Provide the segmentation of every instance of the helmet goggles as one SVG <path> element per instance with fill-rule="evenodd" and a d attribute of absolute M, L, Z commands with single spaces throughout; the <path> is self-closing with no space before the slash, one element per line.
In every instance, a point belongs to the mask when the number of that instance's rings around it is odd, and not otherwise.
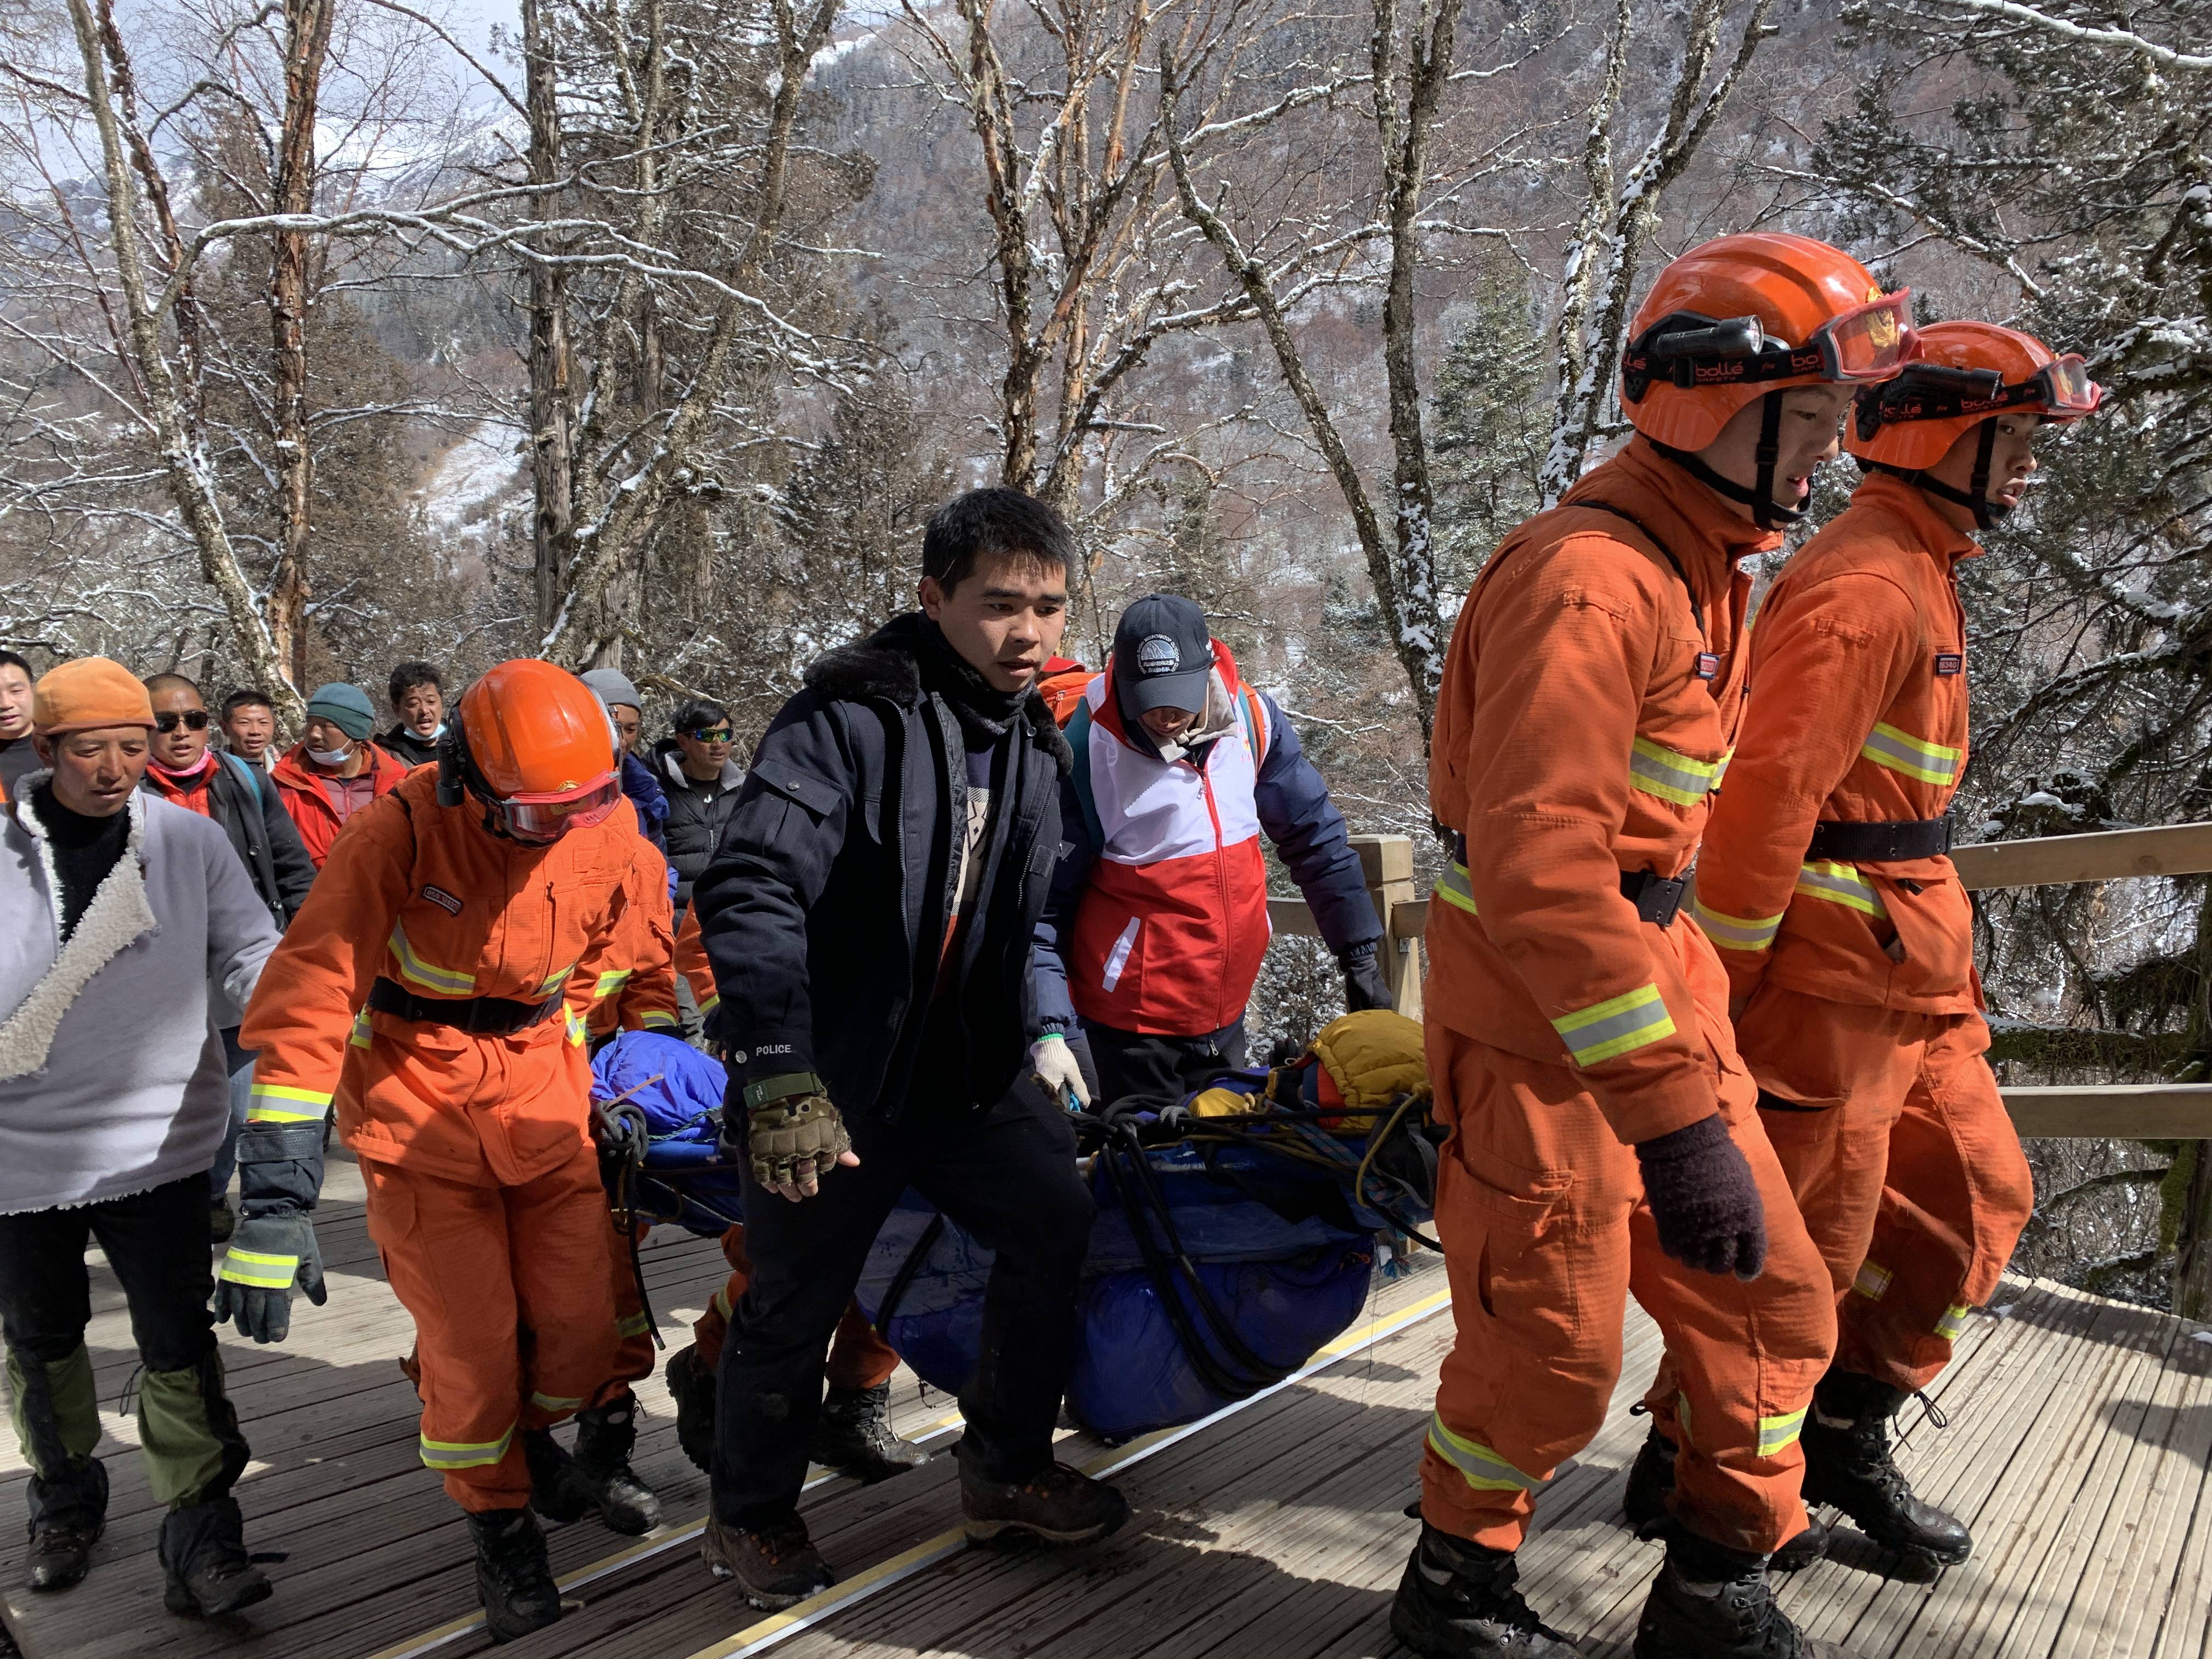
<path fill-rule="evenodd" d="M 1628 401 L 1639 402 L 1654 380 L 1666 380 L 1680 388 L 1754 384 L 1786 380 L 1866 383 L 1890 379 L 1918 356 L 1909 289 L 1901 289 L 1832 318 L 1819 327 L 1803 347 L 1793 347 L 1768 335 L 1756 316 L 1717 319 L 1689 311 L 1669 313 L 1631 342 L 1622 358 L 1622 393 Z"/>
<path fill-rule="evenodd" d="M 2102 401 L 2103 389 L 2089 378 L 2083 357 L 2071 353 L 2043 365 L 2025 380 L 2007 384 L 1996 371 L 1918 362 L 1878 392 L 1862 393 L 1856 417 L 1861 439 L 1871 439 L 1881 425 L 1901 422 L 1994 416 L 2017 410 L 2039 413 L 2056 420 L 2075 419 L 2095 411 Z"/>
<path fill-rule="evenodd" d="M 530 793 L 488 801 L 508 836 L 518 842 L 535 845 L 550 845 L 571 829 L 588 828 L 606 821 L 623 797 L 618 775 L 611 773 L 592 781 L 560 791 Z"/>

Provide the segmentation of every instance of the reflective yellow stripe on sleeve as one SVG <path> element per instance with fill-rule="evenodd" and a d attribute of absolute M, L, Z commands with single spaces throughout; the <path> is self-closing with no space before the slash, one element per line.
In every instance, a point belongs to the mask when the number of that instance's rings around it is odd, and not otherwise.
<path fill-rule="evenodd" d="M 562 986 L 574 970 L 575 964 L 572 963 L 550 974 L 541 983 L 538 994 L 542 998 L 549 997 Z"/>
<path fill-rule="evenodd" d="M 465 995 L 473 994 L 477 984 L 474 976 L 431 964 L 417 956 L 410 944 L 402 924 L 395 923 L 389 944 L 403 976 L 432 991 L 452 995 Z"/>
<path fill-rule="evenodd" d="M 1862 1265 L 1856 1276 L 1851 1288 L 1854 1292 L 1873 1301 L 1880 1301 L 1885 1297 L 1893 1277 L 1891 1271 L 1869 1261 Z"/>
<path fill-rule="evenodd" d="M 1727 762 L 1705 763 L 1640 736 L 1634 739 L 1630 763 L 1631 786 L 1667 801 L 1683 805 L 1698 805 L 1717 785 Z"/>
<path fill-rule="evenodd" d="M 1851 865 L 1831 861 L 1803 863 L 1794 890 L 1800 895 L 1845 906 L 1879 919 L 1887 918 L 1887 908 L 1878 890 Z"/>
<path fill-rule="evenodd" d="M 1959 770 L 1961 750 L 1926 741 L 1887 723 L 1878 723 L 1860 750 L 1861 757 L 1888 769 L 1931 785 L 1948 785 L 1954 781 Z"/>
<path fill-rule="evenodd" d="M 349 1046 L 365 1050 L 372 1046 L 373 1029 L 368 1010 L 365 1007 L 356 1012 L 349 1037 Z"/>
<path fill-rule="evenodd" d="M 1780 914 L 1766 918 L 1739 918 L 1712 910 L 1699 900 L 1692 899 L 1692 914 L 1707 936 L 1717 947 L 1746 951 L 1765 950 L 1774 943 L 1784 916 Z"/>
<path fill-rule="evenodd" d="M 552 1396 L 533 1390 L 531 1396 L 531 1404 L 543 1410 L 560 1412 L 568 1412 L 580 1409 L 586 1402 L 581 1397 L 561 1397 Z"/>
<path fill-rule="evenodd" d="M 1676 1028 L 1655 983 L 1648 985 L 1552 1021 L 1577 1066 L 1589 1066 L 1674 1035 Z"/>
<path fill-rule="evenodd" d="M 283 1289 L 291 1285 L 296 1274 L 300 1258 L 296 1255 L 284 1255 L 245 1251 L 234 1245 L 228 1252 L 218 1277 L 230 1282 L 258 1288 Z"/>
<path fill-rule="evenodd" d="M 1433 890 L 1433 896 L 1470 915 L 1479 914 L 1471 890 L 1469 872 L 1466 866 L 1454 862 L 1440 877 Z"/>
<path fill-rule="evenodd" d="M 632 976 L 633 969 L 605 971 L 598 976 L 594 994 L 595 999 L 603 999 L 621 988 Z"/>
<path fill-rule="evenodd" d="M 325 1115 L 332 1098 L 331 1091 L 319 1091 L 275 1084 L 256 1082 L 251 1088 L 248 1122 L 276 1123 L 320 1121 Z"/>
<path fill-rule="evenodd" d="M 647 1012 L 640 1017 L 641 1028 L 647 1030 L 674 1028 L 678 1023 L 674 1016 L 665 1012 L 656 1010 Z"/>
<path fill-rule="evenodd" d="M 1936 1323 L 1934 1333 L 1940 1338 L 1948 1341 L 1954 1341 L 1963 1334 L 1972 1310 L 1966 1304 L 1952 1304 Z"/>
<path fill-rule="evenodd" d="M 514 1428 L 512 1425 L 497 1440 L 487 1443 L 450 1443 L 435 1440 L 425 1434 L 420 1437 L 420 1457 L 424 1465 L 433 1469 L 447 1470 L 489 1466 L 501 1462 L 513 1438 Z"/>
<path fill-rule="evenodd" d="M 619 1336 L 631 1338 L 646 1334 L 652 1329 L 651 1323 L 643 1311 L 620 1317 L 616 1323 Z"/>
<path fill-rule="evenodd" d="M 1426 1444 L 1437 1456 L 1454 1466 L 1470 1486 L 1479 1491 L 1534 1492 L 1540 1483 L 1522 1473 L 1486 1445 L 1455 1433 L 1445 1425 L 1440 1415 L 1433 1413 Z"/>
<path fill-rule="evenodd" d="M 588 1036 L 588 1023 L 586 1018 L 572 1008 L 563 1010 L 568 1038 L 572 1044 L 581 1046 L 586 1042 Z"/>
<path fill-rule="evenodd" d="M 719 994 L 712 994 L 702 1003 L 699 1004 L 699 1011 L 702 1017 L 711 1014 L 718 1008 L 720 1000 Z"/>

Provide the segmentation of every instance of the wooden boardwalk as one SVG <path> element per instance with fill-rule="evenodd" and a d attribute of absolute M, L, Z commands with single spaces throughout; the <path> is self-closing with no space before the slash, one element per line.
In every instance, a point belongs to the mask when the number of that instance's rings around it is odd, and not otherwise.
<path fill-rule="evenodd" d="M 1348 1659 L 1398 1652 L 1383 1620 L 1414 1526 L 1404 1517 L 1435 1373 L 1452 1328 L 1434 1264 L 1390 1284 L 1314 1372 L 1203 1425 L 1115 1449 L 1075 1436 L 1062 1455 L 1118 1474 L 1138 1510 L 1131 1528 L 1100 1548 L 1069 1554 L 962 1549 L 950 1459 L 874 1489 L 826 1478 L 806 1500 L 814 1535 L 845 1578 L 823 1607 L 765 1619 L 702 1570 L 695 1542 L 706 1486 L 674 1446 L 672 1414 L 658 1378 L 640 1389 L 649 1410 L 638 1466 L 665 1496 L 672 1523 L 651 1540 L 621 1540 L 591 1523 L 552 1529 L 556 1570 L 573 1578 L 568 1618 L 504 1652 L 518 1659 L 729 1659 L 771 1649 L 790 1659 L 931 1654 L 1171 1659 Z M 2007 1284 L 1936 1392 L 1952 1424 L 1941 1432 L 1911 1413 L 1905 1458 L 1922 1492 L 1971 1520 L 1976 1559 L 1928 1583 L 1892 1581 L 1863 1539 L 1788 1583 L 1784 1601 L 1808 1628 L 1870 1659 L 2118 1659 L 2212 1656 L 2212 1331 L 2046 1284 Z M 239 1490 L 253 1549 L 281 1552 L 275 1599 L 237 1619 L 198 1626 L 161 1610 L 154 1512 L 117 1403 L 134 1366 L 119 1292 L 95 1253 L 94 1348 L 115 1484 L 110 1527 L 87 1585 L 36 1599 L 21 1589 L 21 1483 L 11 1450 L 1 1567 L 7 1624 L 29 1659 L 191 1659 L 235 1652 L 270 1659 L 454 1659 L 483 1652 L 465 1524 L 415 1455 L 415 1398 L 395 1364 L 412 1328 L 383 1285 L 362 1223 L 358 1173 L 334 1160 L 320 1232 L 333 1294 L 325 1310 L 300 1309 L 289 1344 L 260 1350 L 227 1334 L 225 1359 L 256 1461 Z M 1544 1495 L 1541 1528 L 1523 1554 L 1523 1588 L 1594 1655 L 1624 1655 L 1658 1550 L 1627 1533 L 1617 1509 L 1621 1474 L 1644 1431 L 1626 1412 L 1656 1358 L 1653 1328 L 1633 1315 L 1623 1387 L 1601 1437 Z M 645 1251 L 653 1303 L 673 1345 L 720 1279 L 714 1246 L 664 1231 Z M 904 1378 L 896 1392 L 902 1429 L 951 1444 L 952 1402 Z"/>

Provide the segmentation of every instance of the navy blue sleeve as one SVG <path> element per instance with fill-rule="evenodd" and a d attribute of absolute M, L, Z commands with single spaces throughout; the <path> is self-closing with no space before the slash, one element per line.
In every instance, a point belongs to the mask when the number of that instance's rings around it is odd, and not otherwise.
<path fill-rule="evenodd" d="M 823 702 L 809 690 L 793 699 L 765 734 L 709 864 L 697 878 L 691 893 L 720 1000 L 711 1024 L 739 1083 L 814 1070 L 807 917 L 823 891 L 842 844 L 860 785 L 859 765 L 842 705 Z"/>
<path fill-rule="evenodd" d="M 624 753 L 621 771 L 622 788 L 636 809 L 642 833 L 659 849 L 665 854 L 665 824 L 668 815 L 668 804 L 665 792 L 651 769 L 631 753 Z"/>
<path fill-rule="evenodd" d="M 264 832 L 267 836 L 278 890 L 276 896 L 288 925 L 305 902 L 316 870 L 294 823 L 273 785 L 263 781 L 256 792 L 255 801 L 262 815 Z"/>
<path fill-rule="evenodd" d="M 1078 1024 L 1070 994 L 1066 952 L 1072 942 L 1076 917 L 1098 850 L 1091 842 L 1086 815 L 1073 782 L 1066 776 L 1060 781 L 1061 840 L 1047 898 L 1035 930 L 1031 970 L 1041 1030 L 1047 1033 L 1073 1031 Z"/>
<path fill-rule="evenodd" d="M 1378 941 L 1383 931 L 1367 892 L 1360 859 L 1349 843 L 1349 830 L 1317 770 L 1305 758 L 1295 729 L 1273 699 L 1255 692 L 1266 708 L 1269 745 L 1257 773 L 1254 799 L 1261 823 L 1309 902 L 1320 933 L 1334 953 Z"/>

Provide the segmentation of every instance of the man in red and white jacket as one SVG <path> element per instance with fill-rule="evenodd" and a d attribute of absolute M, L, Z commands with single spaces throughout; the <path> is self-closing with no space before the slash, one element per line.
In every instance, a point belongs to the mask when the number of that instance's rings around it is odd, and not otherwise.
<path fill-rule="evenodd" d="M 1263 829 L 1309 901 L 1321 933 L 1342 967 L 1349 1009 L 1389 1006 L 1389 988 L 1375 962 L 1382 931 L 1342 816 L 1275 703 L 1241 680 L 1229 649 L 1212 637 L 1200 607 L 1183 598 L 1152 594 L 1132 603 L 1118 623 L 1110 666 L 1093 681 L 1065 724 L 1074 765 L 1062 785 L 1063 842 L 1034 954 L 1042 1036 L 1033 1055 L 1038 1077 L 1084 1095 L 1066 1039 L 1080 1023 L 1097 1066 L 1099 1097 L 1173 1101 L 1244 1059 L 1243 1014 L 1270 937 Z"/>

